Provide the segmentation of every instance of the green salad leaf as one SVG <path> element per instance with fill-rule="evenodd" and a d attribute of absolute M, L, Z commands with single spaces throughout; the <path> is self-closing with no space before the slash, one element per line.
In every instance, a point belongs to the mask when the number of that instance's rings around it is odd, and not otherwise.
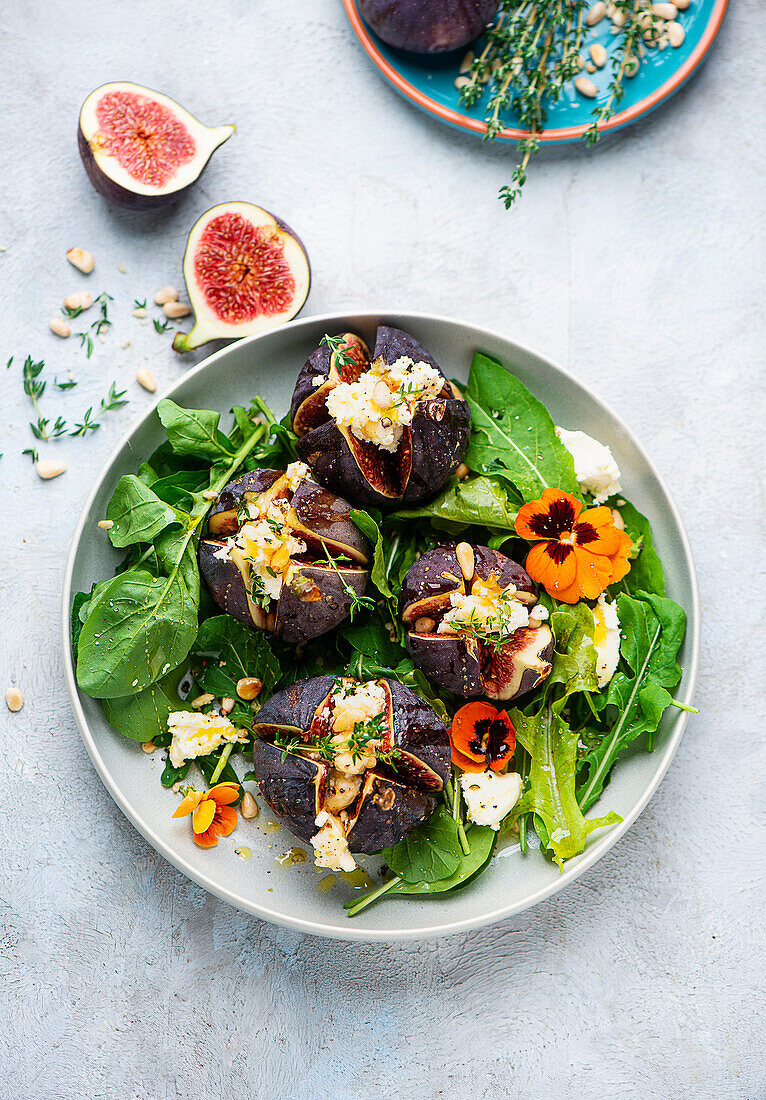
<path fill-rule="evenodd" d="M 619 512 L 623 519 L 627 531 L 636 546 L 641 547 L 638 556 L 631 563 L 631 570 L 615 588 L 621 589 L 629 593 L 646 592 L 664 596 L 665 592 L 664 571 L 660 560 L 654 548 L 650 523 L 630 502 L 618 506 Z"/>
<path fill-rule="evenodd" d="M 181 665 L 142 691 L 132 695 L 103 700 L 104 711 L 109 724 L 125 737 L 140 742 L 147 742 L 167 733 L 167 717 L 171 713 L 190 709 L 189 705 L 179 697 L 178 688 L 186 669 Z"/>
<path fill-rule="evenodd" d="M 405 509 L 393 513 L 393 518 L 402 519 L 430 518 L 435 527 L 455 534 L 473 524 L 513 531 L 518 507 L 522 502 L 511 486 L 505 485 L 494 477 L 478 476 L 469 480 L 451 483 L 432 501 L 417 508 Z"/>
<path fill-rule="evenodd" d="M 282 674 L 281 666 L 265 634 L 250 629 L 229 615 L 222 614 L 206 619 L 201 625 L 191 654 L 192 668 L 195 679 L 203 691 L 211 693 L 218 698 L 234 698 L 235 706 L 228 716 L 234 725 L 249 729 L 252 725 L 253 712 L 249 706 L 239 701 L 236 689 L 237 682 L 246 676 L 260 679 L 263 686 L 258 698 L 260 704 L 269 698 Z"/>
<path fill-rule="evenodd" d="M 235 456 L 230 441 L 219 429 L 220 413 L 211 410 L 189 409 L 179 406 L 169 399 L 162 399 L 157 408 L 158 415 L 167 433 L 168 439 L 176 455 L 186 455 L 209 458 L 215 461 L 229 460 Z"/>
<path fill-rule="evenodd" d="M 495 850 L 498 833 L 489 827 L 471 825 L 465 830 L 470 852 L 464 856 L 458 845 L 459 862 L 454 872 L 447 877 L 433 881 L 423 880 L 412 882 L 404 879 L 390 889 L 390 894 L 415 896 L 442 893 L 465 886 L 481 871 L 487 866 Z"/>
<path fill-rule="evenodd" d="M 392 871 L 406 881 L 412 883 L 429 883 L 448 878 L 457 871 L 461 860 L 461 853 L 456 822 L 446 808 L 441 804 L 430 817 L 410 831 L 404 839 L 392 847 L 383 849 L 382 856 Z"/>
<path fill-rule="evenodd" d="M 546 698 L 551 697 L 555 684 L 563 685 L 563 694 L 558 694 L 557 709 L 561 709 L 562 702 L 575 692 L 597 692 L 596 661 L 596 652 L 593 641 L 594 629 L 594 619 L 592 611 L 586 603 L 580 602 L 574 605 L 556 604 L 550 615 L 550 623 L 554 638 L 554 652 L 551 672 L 544 684 L 544 694 Z"/>
<path fill-rule="evenodd" d="M 537 400 L 523 384 L 496 361 L 482 354 L 476 354 L 473 359 L 465 395 L 473 415 L 473 429 L 466 461 L 470 468 L 479 473 L 499 476 L 511 481 L 526 501 L 538 498 L 546 487 L 556 487 L 579 496 L 572 457 L 557 438 L 552 418 L 543 404 Z"/>
<path fill-rule="evenodd" d="M 371 580 L 381 594 L 385 597 L 392 597 L 394 594 L 390 586 L 387 573 L 387 563 L 383 537 L 380 528 L 380 514 L 376 518 L 368 512 L 360 509 L 352 508 L 350 513 L 352 521 L 369 541 L 373 549 L 373 558 L 371 570 Z"/>
<path fill-rule="evenodd" d="M 113 546 L 121 548 L 140 542 L 150 543 L 167 525 L 178 521 L 172 508 L 141 480 L 135 475 L 129 474 L 120 478 L 107 508 L 106 518 L 114 524 L 108 533 Z"/>

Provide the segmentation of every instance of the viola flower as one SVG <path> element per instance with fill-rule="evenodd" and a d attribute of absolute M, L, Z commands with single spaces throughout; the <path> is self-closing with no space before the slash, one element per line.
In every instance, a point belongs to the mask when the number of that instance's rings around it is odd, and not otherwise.
<path fill-rule="evenodd" d="M 611 509 L 601 506 L 582 511 L 582 504 L 564 490 L 547 488 L 541 498 L 523 505 L 518 512 L 515 525 L 517 533 L 524 539 L 537 542 L 526 558 L 526 569 L 533 580 L 543 585 L 550 596 L 562 602 L 573 604 L 582 598 L 595 600 L 607 586 L 623 578 L 630 570 L 629 555 L 633 542 L 626 532 L 615 526 Z"/>
<path fill-rule="evenodd" d="M 472 702 L 461 707 L 455 714 L 450 731 L 451 756 L 453 764 L 467 772 L 501 771 L 509 762 L 515 750 L 516 738 L 514 726 L 505 710 L 500 710 L 488 703 Z"/>
<path fill-rule="evenodd" d="M 200 847 L 207 848 L 217 846 L 219 837 L 228 836 L 237 825 L 237 813 L 231 804 L 236 801 L 239 795 L 239 784 L 227 782 L 217 785 L 206 792 L 200 792 L 191 787 L 172 816 L 178 818 L 192 814 L 193 841 Z"/>

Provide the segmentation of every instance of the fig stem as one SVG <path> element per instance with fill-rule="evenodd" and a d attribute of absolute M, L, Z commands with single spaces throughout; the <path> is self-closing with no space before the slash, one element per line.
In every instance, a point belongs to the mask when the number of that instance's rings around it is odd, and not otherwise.
<path fill-rule="evenodd" d="M 402 876 L 396 875 L 375 890 L 354 902 L 345 903 L 344 907 L 347 911 L 347 917 L 352 918 L 364 909 L 403 881 Z"/>
<path fill-rule="evenodd" d="M 211 788 L 216 784 L 227 762 L 233 748 L 233 743 L 227 743 L 224 747 L 217 764 L 211 776 L 209 784 Z"/>

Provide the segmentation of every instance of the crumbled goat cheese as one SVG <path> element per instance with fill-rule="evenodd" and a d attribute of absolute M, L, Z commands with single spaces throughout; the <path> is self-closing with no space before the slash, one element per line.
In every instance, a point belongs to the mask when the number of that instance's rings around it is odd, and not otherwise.
<path fill-rule="evenodd" d="M 549 619 L 549 613 L 547 608 L 543 605 L 538 603 L 529 612 L 530 625 L 536 625 Z"/>
<path fill-rule="evenodd" d="M 512 584 L 502 590 L 493 577 L 486 581 L 478 579 L 474 581 L 471 594 L 466 594 L 458 591 L 450 594 L 451 609 L 445 614 L 437 629 L 437 633 L 457 633 L 476 627 L 484 632 L 508 635 L 529 624 L 529 613 L 526 606 L 514 597 L 517 589 Z"/>
<path fill-rule="evenodd" d="M 339 818 L 322 809 L 315 819 L 315 824 L 319 827 L 319 831 L 311 838 L 311 844 L 315 851 L 315 867 L 326 868 L 335 871 L 353 871 L 356 867 L 356 863 L 349 849 L 347 840 L 342 823 Z"/>
<path fill-rule="evenodd" d="M 386 711 L 387 698 L 385 689 L 373 680 L 355 686 L 351 692 L 345 687 L 341 687 L 333 693 L 331 698 L 333 705 L 332 744 L 335 755 L 333 765 L 336 771 L 347 776 L 360 775 L 377 764 L 376 749 L 380 747 L 381 738 L 371 738 L 364 744 L 356 746 L 356 752 L 352 753 L 350 743 L 356 723 L 368 723 Z"/>
<path fill-rule="evenodd" d="M 469 818 L 475 824 L 489 827 L 496 831 L 500 828 L 500 824 L 517 803 L 521 792 L 522 782 L 521 776 L 516 773 L 497 773 L 490 771 L 476 773 L 466 772 L 460 775 L 460 782 Z"/>
<path fill-rule="evenodd" d="M 317 375 L 313 377 L 312 382 L 313 387 L 317 388 L 322 385 L 323 385 L 326 380 L 325 376 L 321 375 Z"/>
<path fill-rule="evenodd" d="M 408 357 L 403 356 L 390 366 L 379 359 L 355 382 L 341 383 L 332 390 L 326 400 L 327 411 L 339 426 L 349 427 L 358 440 L 370 442 L 386 451 L 395 452 L 401 439 L 404 428 L 410 424 L 419 401 L 437 397 L 445 382 L 439 371 L 424 362 L 415 363 Z M 376 388 L 382 381 L 390 394 L 381 405 L 375 399 Z"/>
<path fill-rule="evenodd" d="M 173 735 L 168 755 L 172 766 L 178 768 L 186 761 L 209 754 L 226 743 L 243 743 L 247 741 L 247 734 L 233 725 L 228 718 L 221 715 L 193 713 L 185 711 L 169 713 L 167 720 L 168 731 Z"/>
<path fill-rule="evenodd" d="M 614 494 L 620 491 L 620 470 L 610 448 L 581 431 L 570 431 L 556 426 L 556 433 L 561 442 L 573 457 L 576 479 L 581 490 L 591 494 L 596 505 L 601 504 Z"/>
<path fill-rule="evenodd" d="M 620 624 L 618 616 L 616 603 L 607 603 L 603 593 L 599 598 L 596 606 L 593 610 L 595 623 L 594 638 L 594 644 L 597 656 L 596 664 L 597 680 L 599 688 L 603 688 L 608 684 L 618 667 L 620 651 Z"/>
<path fill-rule="evenodd" d="M 250 580 L 254 582 L 254 595 L 265 595 L 272 599 L 277 599 L 285 582 L 294 568 L 293 557 L 306 551 L 306 543 L 295 535 L 286 524 L 286 514 L 290 505 L 286 499 L 282 498 L 271 502 L 259 516 L 244 524 L 236 535 L 229 539 L 226 546 L 214 554 L 218 558 L 230 558 L 242 569 L 249 567 Z"/>
<path fill-rule="evenodd" d="M 310 476 L 310 471 L 308 466 L 304 463 L 300 461 L 296 461 L 289 464 L 285 473 L 290 490 L 294 493 L 302 481 Z"/>

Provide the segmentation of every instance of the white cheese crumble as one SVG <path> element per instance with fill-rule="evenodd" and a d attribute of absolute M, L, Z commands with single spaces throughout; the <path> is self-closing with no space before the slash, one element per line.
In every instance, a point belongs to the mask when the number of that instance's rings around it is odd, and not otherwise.
<path fill-rule="evenodd" d="M 549 619 L 549 613 L 547 608 L 543 605 L 538 603 L 529 611 L 529 615 L 530 625 L 537 625 Z"/>
<path fill-rule="evenodd" d="M 326 398 L 327 411 L 339 426 L 349 427 L 358 440 L 371 442 L 381 449 L 391 452 L 396 451 L 405 427 L 410 424 L 419 401 L 437 397 L 443 388 L 444 380 L 440 372 L 425 362 L 414 363 L 410 357 L 402 356 L 389 366 L 380 359 L 375 360 L 368 371 L 362 374 L 356 382 L 338 384 Z"/>
<path fill-rule="evenodd" d="M 620 626 L 616 603 L 607 603 L 603 593 L 599 598 L 593 611 L 595 623 L 594 642 L 597 656 L 596 665 L 597 681 L 600 689 L 607 685 L 618 667 L 620 651 Z"/>
<path fill-rule="evenodd" d="M 591 494 L 596 505 L 600 505 L 610 497 L 621 490 L 619 467 L 609 447 L 581 431 L 569 431 L 557 426 L 555 430 L 559 439 L 574 460 L 575 476 L 581 490 Z"/>
<path fill-rule="evenodd" d="M 285 473 L 290 490 L 294 493 L 302 481 L 310 476 L 310 469 L 306 464 L 300 461 L 296 461 L 289 464 Z"/>
<path fill-rule="evenodd" d="M 326 380 L 325 375 L 317 375 L 312 378 L 312 386 L 316 388 L 320 387 Z"/>
<path fill-rule="evenodd" d="M 480 773 L 467 772 L 460 774 L 460 783 L 469 818 L 475 824 L 490 827 L 497 832 L 502 821 L 510 812 L 518 801 L 522 786 L 521 776 L 516 773 L 496 773 L 489 770 Z"/>
<path fill-rule="evenodd" d="M 243 743 L 247 741 L 247 734 L 233 725 L 226 717 L 221 715 L 193 713 L 186 711 L 169 713 L 167 721 L 168 730 L 173 735 L 169 751 L 169 758 L 172 766 L 178 768 L 187 760 L 207 755 L 224 744 L 233 743 Z"/>
<path fill-rule="evenodd" d="M 333 766 L 336 771 L 346 776 L 361 775 L 367 770 L 374 767 L 377 761 L 376 750 L 381 745 L 381 738 L 368 737 L 361 744 L 354 736 L 354 728 L 357 724 L 366 725 L 386 712 L 387 696 L 384 688 L 373 680 L 353 686 L 340 686 L 331 697 L 333 705 L 332 744 L 335 754 Z M 386 734 L 386 728 L 380 723 L 380 734 Z M 352 739 L 357 742 L 352 746 Z"/>
<path fill-rule="evenodd" d="M 349 849 L 343 825 L 339 818 L 322 809 L 315 819 L 315 824 L 319 827 L 319 831 L 311 838 L 311 844 L 315 851 L 315 867 L 326 868 L 335 871 L 353 871 L 356 867 L 356 863 Z"/>
<path fill-rule="evenodd" d="M 501 589 L 494 576 L 486 580 L 478 579 L 474 580 L 471 593 L 467 594 L 457 591 L 450 594 L 451 609 L 443 616 L 436 633 L 458 633 L 476 629 L 484 633 L 493 633 L 508 635 L 529 624 L 529 613 L 527 607 L 519 600 L 514 597 L 517 590 L 513 584 Z"/>

